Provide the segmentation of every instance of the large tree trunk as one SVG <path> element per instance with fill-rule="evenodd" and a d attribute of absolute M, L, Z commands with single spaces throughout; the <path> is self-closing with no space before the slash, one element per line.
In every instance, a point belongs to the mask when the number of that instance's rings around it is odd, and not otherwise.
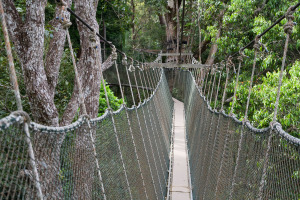
<path fill-rule="evenodd" d="M 212 65 L 213 64 L 215 59 L 215 55 L 218 49 L 218 46 L 217 41 L 220 37 L 221 33 L 221 27 L 219 27 L 219 28 L 216 35 L 213 43 L 210 49 L 209 55 L 207 59 L 205 64 L 210 65 Z"/>
<path fill-rule="evenodd" d="M 54 101 L 55 88 L 57 84 L 58 74 L 61 59 L 63 51 L 63 47 L 65 42 L 65 32 L 59 22 L 51 21 L 55 31 L 53 39 L 50 43 L 45 64 L 43 59 L 44 55 L 44 41 L 45 19 L 45 12 L 46 0 L 35 0 L 26 2 L 26 14 L 25 21 L 23 22 L 12 0 L 4 0 L 4 4 L 6 16 L 9 27 L 10 36 L 14 42 L 15 49 L 22 67 L 26 88 L 26 92 L 29 99 L 32 114 L 35 121 L 42 124 L 54 126 L 58 126 L 58 113 Z M 59 176 L 60 170 L 60 151 L 61 145 L 64 139 L 64 134 L 55 134 L 55 138 L 50 134 L 44 134 L 38 132 L 34 134 L 34 149 L 37 166 L 39 172 L 42 190 L 45 198 L 52 199 L 59 199 L 64 198 Z M 60 12 L 57 7 L 56 13 Z"/>
<path fill-rule="evenodd" d="M 26 92 L 29 99 L 32 114 L 35 121 L 47 125 L 58 125 L 58 113 L 54 101 L 53 96 L 50 91 L 50 87 L 52 87 L 56 84 L 49 85 L 48 82 L 43 60 L 44 52 L 45 8 L 47 1 L 45 0 L 33 1 L 27 2 L 26 20 L 23 22 L 19 14 L 16 9 L 12 0 L 4 0 L 4 6 L 11 38 L 14 43 L 18 57 L 22 67 L 26 88 Z M 49 82 L 55 83 L 55 77 L 52 81 Z"/>
<path fill-rule="evenodd" d="M 87 114 L 92 118 L 97 117 L 99 105 L 100 85 L 100 66 L 96 63 L 97 56 L 101 56 L 101 50 L 100 39 L 96 37 L 98 48 L 94 49 L 94 43 L 90 39 L 92 32 L 88 29 L 80 22 L 76 23 L 79 31 L 81 52 L 77 66 L 83 91 Z M 74 183 L 73 199 L 92 199 L 92 192 L 95 176 L 94 178 L 95 163 L 95 159 L 91 151 L 92 143 L 88 127 L 85 127 L 85 131 L 81 130 L 76 131 L 75 148 L 74 157 L 72 161 L 73 169 L 73 173 L 77 180 Z M 98 4 L 98 1 L 82 0 L 75 0 L 74 2 L 76 14 L 80 16 L 83 20 L 88 22 L 96 32 L 99 32 L 99 26 L 96 19 L 96 12 Z M 76 98 L 77 105 L 71 105 L 71 107 L 78 107 L 78 102 Z M 77 93 L 77 86 L 74 91 Z M 69 118 L 73 120 L 73 117 Z"/>
<path fill-rule="evenodd" d="M 134 0 L 131 0 L 132 15 L 131 17 L 132 19 L 132 25 L 131 23 L 132 29 L 132 41 L 133 43 L 136 37 L 135 28 L 135 4 Z"/>
<path fill-rule="evenodd" d="M 218 17 L 218 30 L 216 35 L 214 39 L 214 41 L 211 47 L 208 58 L 207 59 L 205 64 L 210 65 L 212 65 L 213 64 L 215 59 L 215 55 L 218 49 L 218 45 L 217 42 L 221 35 L 221 32 L 223 24 L 223 18 L 225 11 L 225 9 L 221 11 Z"/>
<path fill-rule="evenodd" d="M 179 25 L 177 24 L 177 20 L 173 20 L 177 17 L 177 12 L 179 12 L 179 10 L 178 10 L 181 4 L 181 0 L 168 0 L 167 10 L 169 11 L 164 15 L 164 20 L 161 20 L 161 22 L 165 23 L 166 32 L 167 40 L 167 52 L 172 53 L 176 53 L 177 51 L 177 47 L 179 50 L 179 44 L 178 46 L 179 40 L 179 35 L 177 34 L 180 29 Z M 171 57 L 167 59 L 167 63 L 168 61 L 170 62 L 174 61 L 174 57 Z"/>

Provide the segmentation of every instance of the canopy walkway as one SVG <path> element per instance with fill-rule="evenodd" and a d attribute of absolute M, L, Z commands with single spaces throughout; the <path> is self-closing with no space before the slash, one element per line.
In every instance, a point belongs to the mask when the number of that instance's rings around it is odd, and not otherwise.
<path fill-rule="evenodd" d="M 230 71 L 235 71 L 238 85 L 240 70 L 244 59 L 241 51 L 237 73 L 232 58 L 218 65 L 208 66 L 201 66 L 191 57 L 185 63 L 199 66 L 195 68 L 186 66 L 182 69 L 176 65 L 171 69 L 163 69 L 156 63 L 161 63 L 161 55 L 151 64 L 128 64 L 126 56 L 122 51 L 123 61 L 121 65 L 117 65 L 115 57 L 113 66 L 123 100 L 124 100 L 122 85 L 126 84 L 130 87 L 133 106 L 129 107 L 124 103 L 118 111 L 113 111 L 109 104 L 107 93 L 104 87 L 108 108 L 103 116 L 91 120 L 86 112 L 75 60 L 72 54 L 75 76 L 80 93 L 80 101 L 83 115 L 70 125 L 62 127 L 50 127 L 32 122 L 20 105 L 19 110 L 0 120 L 0 199 L 107 199 L 111 200 L 126 199 L 150 199 L 183 199 L 300 199 L 300 139 L 294 137 L 285 132 L 276 120 L 282 78 L 290 32 L 292 27 L 292 7 L 287 14 L 288 22 L 286 29 L 287 37 L 283 58 L 277 98 L 275 102 L 274 119 L 269 128 L 261 129 L 254 128 L 247 119 L 257 55 L 259 51 L 259 37 L 254 40 L 255 55 L 245 116 L 243 121 L 238 120 L 232 112 L 225 113 L 224 106 Z M 220 84 L 222 75 L 227 76 L 223 89 Z M 176 91 L 176 96 L 182 103 L 172 98 L 170 90 Z M 137 86 L 138 99 L 134 96 L 132 86 Z M 233 105 L 236 101 L 237 85 L 234 90 Z M 70 49 L 73 53 L 69 35 L 67 35 Z M 120 78 L 119 70 L 124 70 L 123 76 Z M 18 101 L 18 89 L 14 87 Z M 8 56 L 12 55 L 8 45 Z M 118 51 L 113 47 L 114 54 Z M 102 84 L 104 79 L 101 71 Z M 12 61 L 9 66 L 13 68 Z"/>

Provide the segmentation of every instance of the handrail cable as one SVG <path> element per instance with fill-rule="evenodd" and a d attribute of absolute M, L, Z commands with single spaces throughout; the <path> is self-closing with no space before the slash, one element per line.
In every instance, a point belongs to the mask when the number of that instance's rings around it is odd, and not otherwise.
<path fill-rule="evenodd" d="M 258 37 L 259 39 L 268 32 L 275 26 L 281 22 L 285 17 L 286 19 L 286 15 L 284 15 L 281 17 L 270 26 L 264 31 L 261 34 L 257 35 L 257 39 Z M 234 57 L 235 56 L 247 48 L 255 42 L 255 39 L 252 40 L 252 41 L 247 44 L 247 45 L 243 47 L 237 52 L 236 52 L 230 56 Z M 300 6 L 300 2 L 299 2 L 290 10 L 293 11 L 294 11 Z"/>

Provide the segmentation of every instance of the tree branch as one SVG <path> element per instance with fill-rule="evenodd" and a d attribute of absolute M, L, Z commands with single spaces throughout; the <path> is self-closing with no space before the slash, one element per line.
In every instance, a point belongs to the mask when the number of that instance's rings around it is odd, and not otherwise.
<path fill-rule="evenodd" d="M 23 31 L 23 27 L 24 23 L 22 22 L 21 17 L 16 9 L 14 2 L 11 0 L 3 0 L 3 5 L 5 12 L 6 21 L 11 39 L 15 45 L 16 47 L 17 53 L 19 54 L 21 53 L 20 50 L 21 42 L 22 42 L 22 47 L 28 47 L 27 41 L 25 36 L 25 32 Z M 20 42 L 19 38 L 23 38 L 23 40 L 21 41 Z"/>
<path fill-rule="evenodd" d="M 92 46 L 90 38 L 90 34 L 92 34 L 81 22 L 77 22 L 80 38 L 81 53 L 77 65 L 80 78 L 82 84 L 82 88 L 84 96 L 84 100 L 86 105 L 86 109 L 89 116 L 93 118 L 97 116 L 98 112 L 99 105 L 100 85 L 100 66 L 97 66 L 96 61 L 96 56 L 100 56 L 96 52 L 102 50 L 98 48 L 96 51 Z M 88 21 L 93 28 L 98 32 L 99 30 L 99 26 L 96 20 L 96 15 L 97 5 L 93 2 L 86 0 L 75 0 L 75 10 L 77 14 L 83 18 L 83 20 Z M 66 125 L 72 122 L 78 108 L 78 90 L 75 83 L 72 96 L 70 101 L 64 113 L 60 125 Z M 101 44 L 99 39 L 97 36 L 97 44 Z M 99 59 L 101 63 L 101 58 L 99 58 Z"/>
<path fill-rule="evenodd" d="M 45 70 L 49 87 L 49 91 L 50 95 L 54 98 L 55 90 L 57 83 L 59 74 L 59 70 L 62 57 L 64 51 L 64 47 L 66 35 L 66 32 L 59 21 L 58 20 L 54 18 L 50 23 L 51 26 L 52 24 L 52 29 L 54 30 L 53 37 L 50 42 L 49 47 L 45 61 Z M 54 16 L 59 16 L 60 14 L 60 9 L 58 5 L 56 8 L 56 15 Z M 66 12 L 67 18 L 69 18 L 70 17 L 68 12 Z M 71 4 L 71 0 L 67 2 L 69 6 Z"/>

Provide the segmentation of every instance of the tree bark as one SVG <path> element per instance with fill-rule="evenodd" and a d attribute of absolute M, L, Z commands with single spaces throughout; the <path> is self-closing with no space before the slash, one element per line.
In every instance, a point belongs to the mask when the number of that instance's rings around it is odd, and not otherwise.
<path fill-rule="evenodd" d="M 76 80 L 74 83 L 74 87 L 73 92 L 71 98 L 63 115 L 60 124 L 60 126 L 65 126 L 71 123 L 72 123 L 73 120 L 79 107 L 79 92 L 78 90 Z M 110 55 L 102 65 L 103 66 L 101 68 L 103 72 L 111 67 L 114 63 L 112 59 L 112 55 Z"/>
<path fill-rule="evenodd" d="M 176 44 L 179 43 L 179 40 L 177 40 L 177 30 L 181 29 L 177 23 L 177 20 L 173 20 L 177 17 L 177 11 L 181 4 L 181 0 L 168 0 L 168 3 L 167 8 L 168 12 L 166 13 L 164 18 L 165 20 L 166 26 L 167 46 L 167 52 L 174 53 L 178 52 L 177 51 L 177 47 L 179 47 L 180 46 Z M 166 60 L 170 62 L 171 62 L 175 59 L 172 57 L 171 57 Z"/>
<path fill-rule="evenodd" d="M 211 65 L 213 64 L 215 59 L 215 55 L 217 51 L 218 47 L 217 41 L 220 37 L 221 33 L 221 26 L 220 28 L 219 26 L 218 31 L 215 37 L 215 40 L 212 45 L 210 49 L 209 55 L 207 59 L 205 64 L 207 65 Z"/>
<path fill-rule="evenodd" d="M 58 126 L 58 113 L 54 101 L 54 92 L 57 82 L 59 67 L 65 39 L 65 32 L 58 22 L 52 21 L 53 25 L 58 30 L 54 33 L 54 37 L 50 43 L 49 49 L 46 60 L 46 64 L 44 66 L 44 43 L 45 21 L 45 12 L 46 0 L 35 0 L 26 2 L 26 13 L 24 23 L 21 19 L 12 0 L 5 0 L 4 5 L 6 12 L 6 17 L 9 24 L 9 31 L 15 47 L 17 55 L 21 64 L 25 83 L 27 96 L 28 96 L 33 117 L 36 122 L 47 125 Z M 46 199 L 63 199 L 63 191 L 59 176 L 60 170 L 60 151 L 61 145 L 64 139 L 64 134 L 55 134 L 55 138 L 52 134 L 46 134 L 38 132 L 33 134 L 35 158 L 39 172 L 42 190 Z"/>
<path fill-rule="evenodd" d="M 59 74 L 59 70 L 62 57 L 64 51 L 64 47 L 66 36 L 66 32 L 59 21 L 57 19 L 53 19 L 49 24 L 52 26 L 52 30 L 54 30 L 53 37 L 50 42 L 46 57 L 45 58 L 45 68 L 47 79 L 47 80 L 49 87 L 49 92 L 52 98 L 54 99 L 55 91 L 58 79 Z M 60 8 L 56 6 L 56 16 L 60 16 Z M 68 5 L 71 5 L 71 0 L 67 0 Z M 66 13 L 68 19 L 69 17 L 69 13 Z"/>
<path fill-rule="evenodd" d="M 49 86 L 44 66 L 43 57 L 44 53 L 45 9 L 47 1 L 45 0 L 27 2 L 26 5 L 27 9 L 25 22 L 23 22 L 20 17 L 19 13 L 18 13 L 12 0 L 4 0 L 4 7 L 6 14 L 10 35 L 14 43 L 15 48 L 22 67 L 26 88 L 26 92 L 29 99 L 31 109 L 34 120 L 39 123 L 47 125 L 58 125 L 58 112 L 54 102 L 53 95 L 50 94 L 50 86 Z"/>
<path fill-rule="evenodd" d="M 218 17 L 218 30 L 216 35 L 214 39 L 214 41 L 211 47 L 208 58 L 207 59 L 205 64 L 210 65 L 212 65 L 213 64 L 215 59 L 215 55 L 218 49 L 218 46 L 217 41 L 220 37 L 221 36 L 221 32 L 223 24 L 223 17 L 225 13 L 225 9 L 221 11 Z"/>
<path fill-rule="evenodd" d="M 131 0 L 132 14 L 131 19 L 132 17 L 132 26 L 131 24 L 132 28 L 132 40 L 134 43 L 135 36 L 136 38 L 135 31 L 135 5 L 134 0 Z"/>

